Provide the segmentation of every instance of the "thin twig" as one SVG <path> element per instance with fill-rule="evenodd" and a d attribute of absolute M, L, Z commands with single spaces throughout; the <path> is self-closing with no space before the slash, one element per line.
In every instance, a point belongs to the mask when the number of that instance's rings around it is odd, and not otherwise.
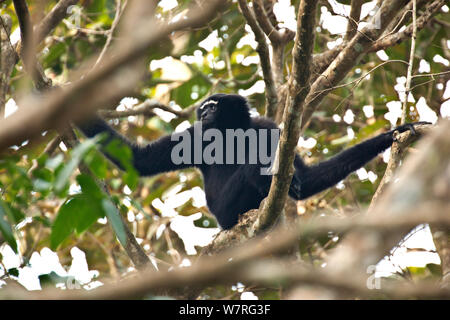
<path fill-rule="evenodd" d="M 194 111 L 197 107 L 197 104 L 192 105 L 182 110 L 176 110 L 156 100 L 148 99 L 142 103 L 133 107 L 132 109 L 120 111 L 112 110 L 99 110 L 100 115 L 106 118 L 118 118 L 131 116 L 142 115 L 149 116 L 147 117 L 155 116 L 154 109 L 157 108 L 167 112 L 169 112 L 181 118 L 189 118 Z"/>
<path fill-rule="evenodd" d="M 119 21 L 122 13 L 125 8 L 127 1 L 126 0 L 122 9 L 122 7 L 121 0 L 116 0 L 116 9 L 115 16 L 110 29 L 108 30 L 107 34 L 107 38 L 104 47 L 103 47 L 101 52 L 98 57 L 91 70 L 95 69 L 99 63 L 100 63 L 104 56 L 104 55 L 109 47 L 113 37 L 114 32 Z"/>
<path fill-rule="evenodd" d="M 369 47 L 368 52 L 375 52 L 398 44 L 409 37 L 410 37 L 413 31 L 413 23 L 412 25 L 407 26 L 405 30 L 395 33 L 390 33 L 379 38 L 378 40 L 371 44 L 370 49 Z M 445 3 L 445 0 L 436 0 L 429 3 L 425 8 L 423 13 L 420 17 L 416 19 L 416 31 L 423 29 L 431 19 Z"/>
<path fill-rule="evenodd" d="M 412 0 L 413 6 L 412 14 L 413 16 L 413 29 L 411 39 L 411 45 L 410 52 L 409 61 L 406 79 L 406 88 L 405 97 L 403 103 L 401 118 L 401 120 L 400 124 L 404 124 L 406 122 L 406 118 L 408 101 L 408 97 L 410 93 L 411 87 L 411 79 L 413 66 L 415 49 L 417 28 L 416 17 L 417 12 L 416 11 L 416 0 Z"/>
<path fill-rule="evenodd" d="M 256 49 L 259 55 L 266 89 L 266 98 L 267 102 L 265 115 L 270 118 L 274 118 L 276 110 L 278 99 L 272 69 L 270 62 L 270 58 L 269 49 L 266 40 L 265 35 L 258 23 L 253 12 L 249 8 L 246 0 L 238 0 L 239 6 L 244 16 L 251 28 L 255 36 L 255 38 L 258 44 Z"/>

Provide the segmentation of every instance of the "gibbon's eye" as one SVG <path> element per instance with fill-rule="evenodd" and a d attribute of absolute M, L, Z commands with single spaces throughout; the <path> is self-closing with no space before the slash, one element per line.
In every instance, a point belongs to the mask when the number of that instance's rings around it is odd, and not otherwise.
<path fill-rule="evenodd" d="M 217 106 L 215 105 L 211 105 L 210 108 L 211 111 L 215 112 L 217 110 Z"/>

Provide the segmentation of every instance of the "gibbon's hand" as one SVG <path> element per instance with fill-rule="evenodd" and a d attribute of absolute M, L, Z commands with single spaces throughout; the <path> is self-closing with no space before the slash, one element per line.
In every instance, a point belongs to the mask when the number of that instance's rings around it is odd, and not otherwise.
<path fill-rule="evenodd" d="M 392 134 L 393 140 L 394 142 L 398 142 L 398 134 L 400 134 L 409 130 L 410 131 L 412 135 L 416 135 L 417 133 L 414 127 L 416 125 L 430 125 L 433 123 L 425 121 L 419 121 L 421 122 L 406 123 L 402 125 L 399 126 L 388 132 Z"/>

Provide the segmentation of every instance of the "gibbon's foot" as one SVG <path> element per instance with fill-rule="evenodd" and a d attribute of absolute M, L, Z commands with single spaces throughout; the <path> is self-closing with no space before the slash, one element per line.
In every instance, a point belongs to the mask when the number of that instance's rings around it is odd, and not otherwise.
<path fill-rule="evenodd" d="M 433 124 L 431 122 L 423 121 L 419 121 L 421 122 L 406 123 L 397 127 L 391 131 L 393 139 L 394 142 L 398 142 L 398 135 L 409 130 L 410 131 L 412 135 L 416 135 L 417 133 L 414 126 L 417 125 Z"/>

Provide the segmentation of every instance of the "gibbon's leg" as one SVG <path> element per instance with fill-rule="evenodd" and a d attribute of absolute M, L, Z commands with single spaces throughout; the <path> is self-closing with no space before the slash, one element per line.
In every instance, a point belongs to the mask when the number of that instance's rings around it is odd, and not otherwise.
<path fill-rule="evenodd" d="M 394 141 L 394 133 L 397 132 L 401 133 L 410 130 L 415 135 L 414 124 L 429 124 L 425 122 L 418 122 L 403 125 L 392 130 L 365 141 L 339 153 L 335 156 L 328 160 L 296 171 L 295 175 L 300 181 L 300 193 L 299 197 L 294 197 L 298 200 L 306 198 L 322 191 L 336 184 L 352 172 L 357 170 L 379 154 L 391 146 Z"/>
<path fill-rule="evenodd" d="M 248 177 L 248 166 L 242 165 L 235 171 L 225 184 L 218 194 L 214 195 L 214 200 L 208 205 L 215 216 L 220 226 L 224 229 L 229 229 L 238 223 L 239 215 L 258 206 L 258 196 L 252 185 L 251 181 Z M 205 184 L 205 190 L 208 188 Z"/>
<path fill-rule="evenodd" d="M 272 177 L 271 175 L 261 175 L 261 165 L 240 165 L 234 172 L 220 191 L 220 194 L 215 195 L 214 199 L 211 204 L 211 212 L 213 212 L 222 228 L 228 229 L 234 226 L 238 221 L 240 215 L 252 209 L 256 209 L 260 206 L 260 202 L 267 196 L 270 188 Z"/>

